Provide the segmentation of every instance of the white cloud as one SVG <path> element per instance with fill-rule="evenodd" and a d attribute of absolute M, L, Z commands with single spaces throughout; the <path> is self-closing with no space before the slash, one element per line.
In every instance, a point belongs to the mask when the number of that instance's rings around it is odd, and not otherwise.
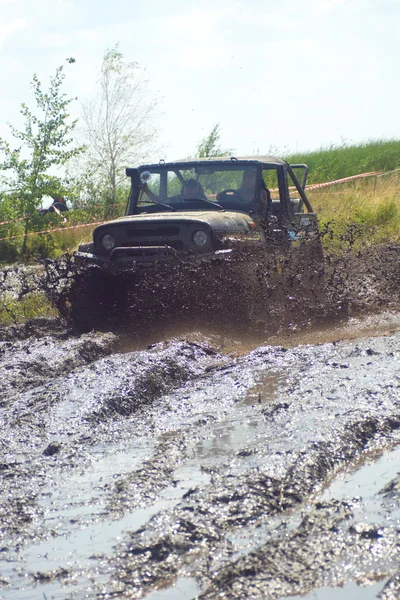
<path fill-rule="evenodd" d="M 7 22 L 0 20 L 0 45 L 4 43 L 14 32 L 18 31 L 27 27 L 27 20 L 24 18 L 17 18 Z"/>
<path fill-rule="evenodd" d="M 81 18 L 84 13 L 82 3 L 75 0 L 35 0 L 33 3 L 32 0 L 20 0 L 19 9 L 29 15 L 34 27 L 41 30 L 45 30 L 48 28 L 61 29 L 74 28 Z"/>
<path fill-rule="evenodd" d="M 333 8 L 339 7 L 349 3 L 349 0 L 318 0 L 316 7 L 316 11 L 318 12 L 322 12 L 327 11 Z"/>
<path fill-rule="evenodd" d="M 74 30 L 76 31 L 61 33 L 55 33 L 51 32 L 42 36 L 38 42 L 38 46 L 42 48 L 53 48 L 62 49 L 60 48 L 68 49 L 74 46 L 87 45 L 97 45 L 105 43 L 105 33 L 101 30 L 87 28 L 89 29 Z"/>

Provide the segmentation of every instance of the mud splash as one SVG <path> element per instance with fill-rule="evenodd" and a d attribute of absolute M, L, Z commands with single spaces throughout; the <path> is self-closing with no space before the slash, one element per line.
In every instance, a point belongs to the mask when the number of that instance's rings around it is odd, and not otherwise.
<path fill-rule="evenodd" d="M 320 324 L 332 320 L 387 310 L 398 311 L 400 306 L 399 246 L 387 245 L 355 251 L 351 248 L 338 255 L 327 255 L 324 260 L 305 246 L 312 241 L 305 240 L 300 248 L 295 248 L 287 255 L 265 255 L 264 251 L 243 249 L 238 253 L 198 264 L 175 261 L 165 265 L 159 265 L 154 273 L 139 272 L 111 277 L 96 269 L 85 270 L 77 266 L 73 258 L 67 256 L 58 261 L 45 261 L 45 272 L 40 285 L 52 303 L 77 329 L 87 331 L 92 329 L 129 331 L 130 336 L 164 337 L 176 327 L 209 330 L 234 337 L 237 332 L 273 334 L 284 328 Z"/>

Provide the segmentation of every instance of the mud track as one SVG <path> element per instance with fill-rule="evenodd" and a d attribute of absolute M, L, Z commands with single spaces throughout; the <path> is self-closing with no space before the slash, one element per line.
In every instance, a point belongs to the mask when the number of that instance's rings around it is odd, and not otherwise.
<path fill-rule="evenodd" d="M 60 321 L 45 320 L 1 330 L 0 450 L 0 599 L 39 598 L 148 598 L 155 600 L 201 598 L 372 598 L 395 599 L 400 595 L 400 479 L 400 333 L 398 252 L 389 248 L 384 252 L 345 257 L 346 269 L 327 269 L 339 306 L 346 305 L 345 311 L 316 326 L 311 314 L 295 323 L 287 311 L 278 328 L 262 331 L 266 341 L 194 332 L 145 347 L 145 342 L 108 331 L 77 334 Z"/>

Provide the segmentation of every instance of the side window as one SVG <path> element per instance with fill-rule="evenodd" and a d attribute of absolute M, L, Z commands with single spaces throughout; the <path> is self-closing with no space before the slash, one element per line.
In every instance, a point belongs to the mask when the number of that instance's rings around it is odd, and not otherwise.
<path fill-rule="evenodd" d="M 279 189 L 277 173 L 277 169 L 264 169 L 262 172 L 262 187 L 266 192 L 268 196 L 268 211 L 269 215 L 275 216 L 279 219 L 281 212 Z"/>
<path fill-rule="evenodd" d="M 292 206 L 293 212 L 300 212 L 303 203 L 298 192 L 290 173 L 288 173 L 288 182 L 290 202 Z M 301 172 L 297 168 L 294 172 L 296 178 L 301 178 Z"/>
<path fill-rule="evenodd" d="M 160 194 L 160 173 L 151 173 L 150 176 L 146 182 L 149 190 L 153 194 L 158 197 Z M 139 193 L 138 203 L 138 207 L 146 205 L 151 204 L 151 200 L 149 200 L 149 196 L 141 190 Z"/>

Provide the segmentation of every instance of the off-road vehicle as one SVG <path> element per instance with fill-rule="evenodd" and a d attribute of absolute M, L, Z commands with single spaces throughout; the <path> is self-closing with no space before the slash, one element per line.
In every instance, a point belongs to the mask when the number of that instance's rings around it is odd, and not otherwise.
<path fill-rule="evenodd" d="M 116 272 L 122 269 L 134 270 L 145 265 L 149 266 L 173 256 L 184 255 L 188 258 L 202 258 L 228 250 L 238 242 L 253 240 L 264 241 L 269 246 L 275 241 L 286 246 L 303 232 L 317 231 L 317 220 L 304 189 L 308 169 L 306 165 L 290 165 L 281 158 L 266 156 L 250 158 L 213 158 L 144 165 L 134 169 L 127 168 L 126 173 L 131 179 L 131 188 L 125 216 L 100 225 L 94 230 L 92 243 L 81 244 L 76 255 L 82 261 L 99 266 L 106 271 Z M 185 196 L 185 185 L 188 181 L 195 193 Z M 303 169 L 302 183 L 295 175 L 295 169 Z M 196 192 L 194 182 L 200 184 Z"/>
<path fill-rule="evenodd" d="M 92 275 L 87 281 L 74 314 L 90 309 L 88 303 L 83 301 L 83 294 L 98 286 L 97 298 L 103 298 L 105 291 L 114 288 L 109 276 L 126 272 L 136 278 L 144 273 L 150 274 L 177 261 L 186 264 L 230 259 L 230 255 L 242 256 L 245 249 L 251 254 L 251 248 L 268 253 L 286 253 L 294 241 L 306 236 L 314 236 L 317 231 L 317 219 L 304 190 L 308 169 L 306 165 L 291 165 L 281 158 L 270 156 L 240 158 L 232 157 L 205 158 L 148 164 L 125 170 L 132 181 L 125 216 L 100 225 L 93 231 L 93 242 L 80 245 L 75 257 L 79 262 L 92 267 Z M 229 261 L 226 268 L 231 268 Z"/>

